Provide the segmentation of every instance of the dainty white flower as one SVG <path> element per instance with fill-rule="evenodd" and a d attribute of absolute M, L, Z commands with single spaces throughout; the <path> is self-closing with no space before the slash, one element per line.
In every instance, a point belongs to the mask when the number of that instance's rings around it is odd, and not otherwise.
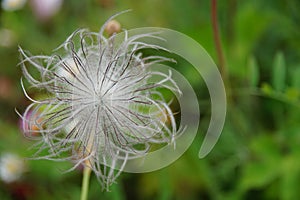
<path fill-rule="evenodd" d="M 16 181 L 20 179 L 22 174 L 26 171 L 26 166 L 24 160 L 18 156 L 12 153 L 3 153 L 0 158 L 0 177 L 4 182 L 9 183 Z"/>
<path fill-rule="evenodd" d="M 2 0 L 1 5 L 4 10 L 9 11 L 13 11 L 18 10 L 24 7 L 24 6 L 26 2 L 26 0 Z"/>
<path fill-rule="evenodd" d="M 14 31 L 7 29 L 2 28 L 1 30 L 0 28 L 0 46 L 5 47 L 10 47 L 15 44 L 16 40 L 16 35 Z"/>
<path fill-rule="evenodd" d="M 144 56 L 139 52 L 144 49 L 154 49 L 158 51 L 161 47 L 139 41 L 143 38 L 161 39 L 153 33 L 147 33 L 128 37 L 126 30 L 121 43 L 115 43 L 116 35 L 106 38 L 102 35 L 106 25 L 105 23 L 99 33 L 86 30 L 79 30 L 75 32 L 57 49 L 55 54 L 50 56 L 41 55 L 37 56 L 31 56 L 20 48 L 20 52 L 23 58 L 21 65 L 24 76 L 32 87 L 40 89 L 46 92 L 50 98 L 36 100 L 29 97 L 22 82 L 22 86 L 25 94 L 32 102 L 25 111 L 22 117 L 25 136 L 32 134 L 32 138 L 38 140 L 38 151 L 36 157 L 63 161 L 68 160 L 75 162 L 74 168 L 81 164 L 91 167 L 99 179 L 105 189 L 113 183 L 124 167 L 127 160 L 146 155 L 150 150 L 153 144 L 171 144 L 178 132 L 172 111 L 159 89 L 165 88 L 177 93 L 181 93 L 176 84 L 172 79 L 172 73 L 166 74 L 157 71 L 153 71 L 149 68 L 156 63 L 171 60 L 165 57 L 154 55 Z M 39 76 L 34 76 L 28 71 L 29 66 L 37 70 Z M 30 130 L 30 127 L 38 127 L 34 130 Z M 46 149 L 47 155 L 41 155 Z M 119 167 L 118 173 L 113 169 Z M 151 82 L 154 77 L 157 82 Z"/>
<path fill-rule="evenodd" d="M 56 14 L 61 8 L 63 3 L 63 0 L 31 0 L 30 3 L 30 4 L 32 7 L 34 14 L 37 16 L 38 20 L 45 21 L 46 21 Z"/>

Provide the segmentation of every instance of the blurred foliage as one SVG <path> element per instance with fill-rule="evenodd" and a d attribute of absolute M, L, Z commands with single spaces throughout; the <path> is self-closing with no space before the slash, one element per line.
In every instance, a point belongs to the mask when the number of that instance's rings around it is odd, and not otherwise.
<path fill-rule="evenodd" d="M 300 4 L 299 0 L 249 1 L 228 0 L 218 2 L 219 22 L 229 75 L 227 120 L 221 138 L 213 150 L 206 158 L 199 160 L 197 156 L 201 142 L 207 129 L 210 116 L 209 94 L 200 78 L 196 78 L 185 62 L 181 64 L 186 77 L 192 82 L 193 87 L 197 90 L 202 116 L 198 135 L 193 144 L 181 158 L 167 168 L 154 172 L 142 174 L 131 174 L 123 173 L 116 184 L 112 186 L 111 192 L 103 193 L 94 176 L 91 181 L 89 199 L 158 199 L 162 200 L 173 199 L 179 200 L 184 199 L 279 199 L 283 200 L 298 199 L 300 195 L 300 67 Z M 33 144 L 23 137 L 19 129 L 19 119 L 14 110 L 15 106 L 22 111 L 29 102 L 24 97 L 20 85 L 21 70 L 17 65 L 19 61 L 18 44 L 33 54 L 49 54 L 75 30 L 82 27 L 97 31 L 106 19 L 116 12 L 128 9 L 134 10 L 117 18 L 125 29 L 147 26 L 159 26 L 173 29 L 186 34 L 200 43 L 215 60 L 216 56 L 210 20 L 210 1 L 189 0 L 185 1 L 175 0 L 146 0 L 142 1 L 134 0 L 125 1 L 117 0 L 63 1 L 62 10 L 46 21 L 40 21 L 33 11 L 29 1 L 23 9 L 11 12 L 0 10 L 0 30 L 10 30 L 9 34 L 0 34 L 0 120 L 0 153 L 13 152 L 25 157 L 30 157 L 34 151 L 27 149 Z M 8 184 L 0 181 L 0 199 L 79 199 L 82 173 L 79 169 L 69 173 L 61 173 L 72 165 L 68 163 L 54 163 L 50 161 L 36 161 L 28 160 L 28 171 L 19 182 Z"/>

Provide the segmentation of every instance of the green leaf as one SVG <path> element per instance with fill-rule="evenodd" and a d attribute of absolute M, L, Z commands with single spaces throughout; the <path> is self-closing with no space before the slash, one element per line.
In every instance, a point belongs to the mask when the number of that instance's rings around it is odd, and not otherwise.
<path fill-rule="evenodd" d="M 299 97 L 300 97 L 300 90 L 295 88 L 287 88 L 285 92 L 285 97 L 289 100 L 295 102 L 297 102 Z"/>
<path fill-rule="evenodd" d="M 263 163 L 255 163 L 253 162 L 244 167 L 242 175 L 242 178 L 239 187 L 244 191 L 255 188 L 259 188 L 264 187 L 269 184 L 273 181 L 278 177 L 278 170 L 275 166 L 270 163 L 267 162 Z"/>
<path fill-rule="evenodd" d="M 270 95 L 274 92 L 271 86 L 267 83 L 263 83 L 261 86 L 261 91 L 266 95 Z"/>
<path fill-rule="evenodd" d="M 300 65 L 297 69 L 293 70 L 292 75 L 292 86 L 297 89 L 300 90 Z"/>
<path fill-rule="evenodd" d="M 265 187 L 271 183 L 278 178 L 281 174 L 281 167 L 280 169 L 281 164 L 280 162 L 282 159 L 280 152 L 279 146 L 273 136 L 267 135 L 261 135 L 263 136 L 258 136 L 253 140 L 249 146 L 249 150 L 251 151 L 252 159 L 246 164 L 242 170 L 241 182 L 239 186 L 242 191 L 246 191 L 250 189 L 257 188 L 261 188 Z"/>
<path fill-rule="evenodd" d="M 282 52 L 277 52 L 277 53 L 275 56 L 273 63 L 273 69 L 272 84 L 275 90 L 279 91 L 283 91 L 285 87 L 285 83 L 286 69 L 284 56 Z"/>
<path fill-rule="evenodd" d="M 256 87 L 258 85 L 259 79 L 259 70 L 256 59 L 254 58 L 256 57 L 250 56 L 248 60 L 248 65 L 247 63 L 248 69 L 248 71 L 249 83 L 251 87 Z"/>
<path fill-rule="evenodd" d="M 287 156 L 283 159 L 282 160 L 282 174 L 280 182 L 280 190 L 281 188 L 280 194 L 281 198 L 279 198 L 285 200 L 292 199 L 297 199 L 299 195 L 298 187 L 300 182 L 299 177 L 300 179 L 299 168 L 298 155 L 296 155 L 292 154 L 292 155 Z"/>

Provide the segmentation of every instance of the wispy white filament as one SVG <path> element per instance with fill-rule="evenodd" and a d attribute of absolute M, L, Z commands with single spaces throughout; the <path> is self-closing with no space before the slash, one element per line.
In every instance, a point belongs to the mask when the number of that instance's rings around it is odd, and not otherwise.
<path fill-rule="evenodd" d="M 159 39 L 154 33 L 148 33 L 128 37 L 126 33 L 122 43 L 115 43 L 116 35 L 107 38 L 103 37 L 103 27 L 99 33 L 80 30 L 75 32 L 57 49 L 55 54 L 50 56 L 32 56 L 20 48 L 19 51 L 23 58 L 21 64 L 24 76 L 32 87 L 44 90 L 49 98 L 34 100 L 28 95 L 22 82 L 22 87 L 27 98 L 32 101 L 22 116 L 25 135 L 35 139 L 39 134 L 38 150 L 36 155 L 38 159 L 42 158 L 54 160 L 69 160 L 76 163 L 74 168 L 81 164 L 88 163 L 97 176 L 103 187 L 107 189 L 109 185 L 113 183 L 124 167 L 127 160 L 145 155 L 151 148 L 153 144 L 168 144 L 174 141 L 177 131 L 174 117 L 172 111 L 159 89 L 165 88 L 174 92 L 181 93 L 176 84 L 172 79 L 172 73 L 166 74 L 156 71 L 152 71 L 148 68 L 155 63 L 171 60 L 157 55 L 143 56 L 140 52 L 144 49 L 163 49 L 158 46 L 145 43 L 138 40 L 145 37 Z M 28 66 L 35 68 L 39 74 L 38 79 L 29 72 Z M 120 166 L 119 172 L 113 171 L 116 165 Z M 159 81 L 151 82 L 154 77 Z M 46 150 L 48 155 L 43 155 Z"/>

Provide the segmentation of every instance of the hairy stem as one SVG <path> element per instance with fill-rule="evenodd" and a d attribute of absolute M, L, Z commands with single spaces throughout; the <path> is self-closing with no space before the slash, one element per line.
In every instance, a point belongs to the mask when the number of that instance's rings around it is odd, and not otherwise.
<path fill-rule="evenodd" d="M 91 172 L 91 168 L 89 166 L 85 166 L 84 168 L 83 175 L 82 185 L 81 194 L 81 200 L 87 200 L 88 196 L 89 182 Z"/>

